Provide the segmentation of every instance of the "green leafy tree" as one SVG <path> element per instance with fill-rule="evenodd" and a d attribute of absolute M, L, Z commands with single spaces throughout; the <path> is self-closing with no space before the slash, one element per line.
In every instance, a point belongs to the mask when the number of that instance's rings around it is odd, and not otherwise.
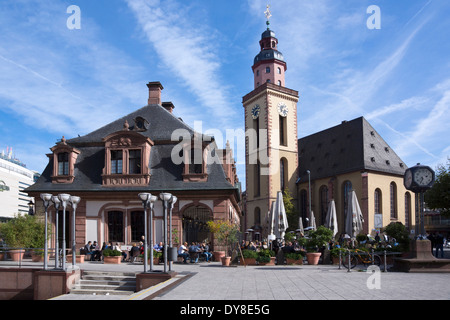
<path fill-rule="evenodd" d="M 288 189 L 283 190 L 283 201 L 287 217 L 289 227 L 288 227 L 287 231 L 297 230 L 296 229 L 296 228 L 298 224 L 298 217 L 299 215 L 295 208 L 294 204 L 293 203 L 293 198 Z"/>
<path fill-rule="evenodd" d="M 9 247 L 22 248 L 43 248 L 45 243 L 45 224 L 37 219 L 36 216 L 24 215 L 19 214 L 6 223 L 0 225 L 0 233 Z"/>
<path fill-rule="evenodd" d="M 449 217 L 450 215 L 450 157 L 447 161 L 447 166 L 439 165 L 436 170 L 436 179 L 434 184 L 432 188 L 427 191 L 424 196 L 424 199 L 428 208 L 435 210 L 439 210 L 442 215 Z"/>

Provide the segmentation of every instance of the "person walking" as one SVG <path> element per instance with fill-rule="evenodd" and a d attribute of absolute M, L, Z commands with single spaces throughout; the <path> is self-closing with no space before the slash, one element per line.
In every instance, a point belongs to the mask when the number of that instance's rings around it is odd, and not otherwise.
<path fill-rule="evenodd" d="M 435 238 L 435 249 L 436 247 L 435 254 L 436 258 L 438 258 L 439 254 L 439 249 L 441 253 L 441 258 L 445 257 L 444 256 L 443 249 L 444 242 L 444 238 L 443 236 L 439 231 Z"/>

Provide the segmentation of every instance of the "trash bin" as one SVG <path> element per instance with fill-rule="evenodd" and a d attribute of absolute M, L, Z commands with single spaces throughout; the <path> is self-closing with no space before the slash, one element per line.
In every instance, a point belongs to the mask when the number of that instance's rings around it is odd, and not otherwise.
<path fill-rule="evenodd" d="M 177 261 L 177 256 L 178 256 L 177 252 L 177 248 L 175 247 L 169 247 L 168 250 L 168 261 Z"/>

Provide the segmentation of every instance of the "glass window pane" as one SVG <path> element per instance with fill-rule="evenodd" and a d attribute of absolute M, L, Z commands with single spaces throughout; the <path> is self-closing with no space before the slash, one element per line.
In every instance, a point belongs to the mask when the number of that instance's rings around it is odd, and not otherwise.
<path fill-rule="evenodd" d="M 132 174 L 141 174 L 141 150 L 130 150 L 129 153 L 129 173 Z"/>
<path fill-rule="evenodd" d="M 108 241 L 115 242 L 124 242 L 123 221 L 123 212 L 119 211 L 112 211 L 108 212 Z"/>

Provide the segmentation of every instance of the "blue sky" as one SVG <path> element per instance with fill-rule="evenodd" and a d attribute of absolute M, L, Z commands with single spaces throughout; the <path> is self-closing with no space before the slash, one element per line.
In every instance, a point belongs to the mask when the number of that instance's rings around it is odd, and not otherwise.
<path fill-rule="evenodd" d="M 242 97 L 253 89 L 252 62 L 259 49 L 258 40 L 266 27 L 264 12 L 268 1 L 148 0 L 85 0 L 59 1 L 9 0 L 0 2 L 0 140 L 0 151 L 12 146 L 16 156 L 31 169 L 41 172 L 47 164 L 49 150 L 63 135 L 68 138 L 86 134 L 145 105 L 148 98 L 147 81 L 160 81 L 163 85 L 162 100 L 174 102 L 176 114 L 193 127 L 195 121 L 202 121 L 203 132 L 218 130 L 225 136 L 225 129 L 244 129 Z M 450 18 L 450 2 L 446 0 L 314 0 L 271 0 L 271 26 L 279 41 L 279 49 L 287 60 L 286 87 L 299 91 L 298 120 L 298 136 L 302 137 L 361 116 L 366 118 L 409 167 L 419 162 L 434 167 L 445 162 L 450 153 Z M 72 15 L 65 11 L 71 5 L 78 5 L 81 11 L 81 29 L 68 30 L 67 19 Z M 381 29 L 367 29 L 366 21 L 372 16 L 366 12 L 369 5 L 377 5 L 381 11 Z M 234 144 L 240 180 L 245 181 L 243 143 Z"/>

